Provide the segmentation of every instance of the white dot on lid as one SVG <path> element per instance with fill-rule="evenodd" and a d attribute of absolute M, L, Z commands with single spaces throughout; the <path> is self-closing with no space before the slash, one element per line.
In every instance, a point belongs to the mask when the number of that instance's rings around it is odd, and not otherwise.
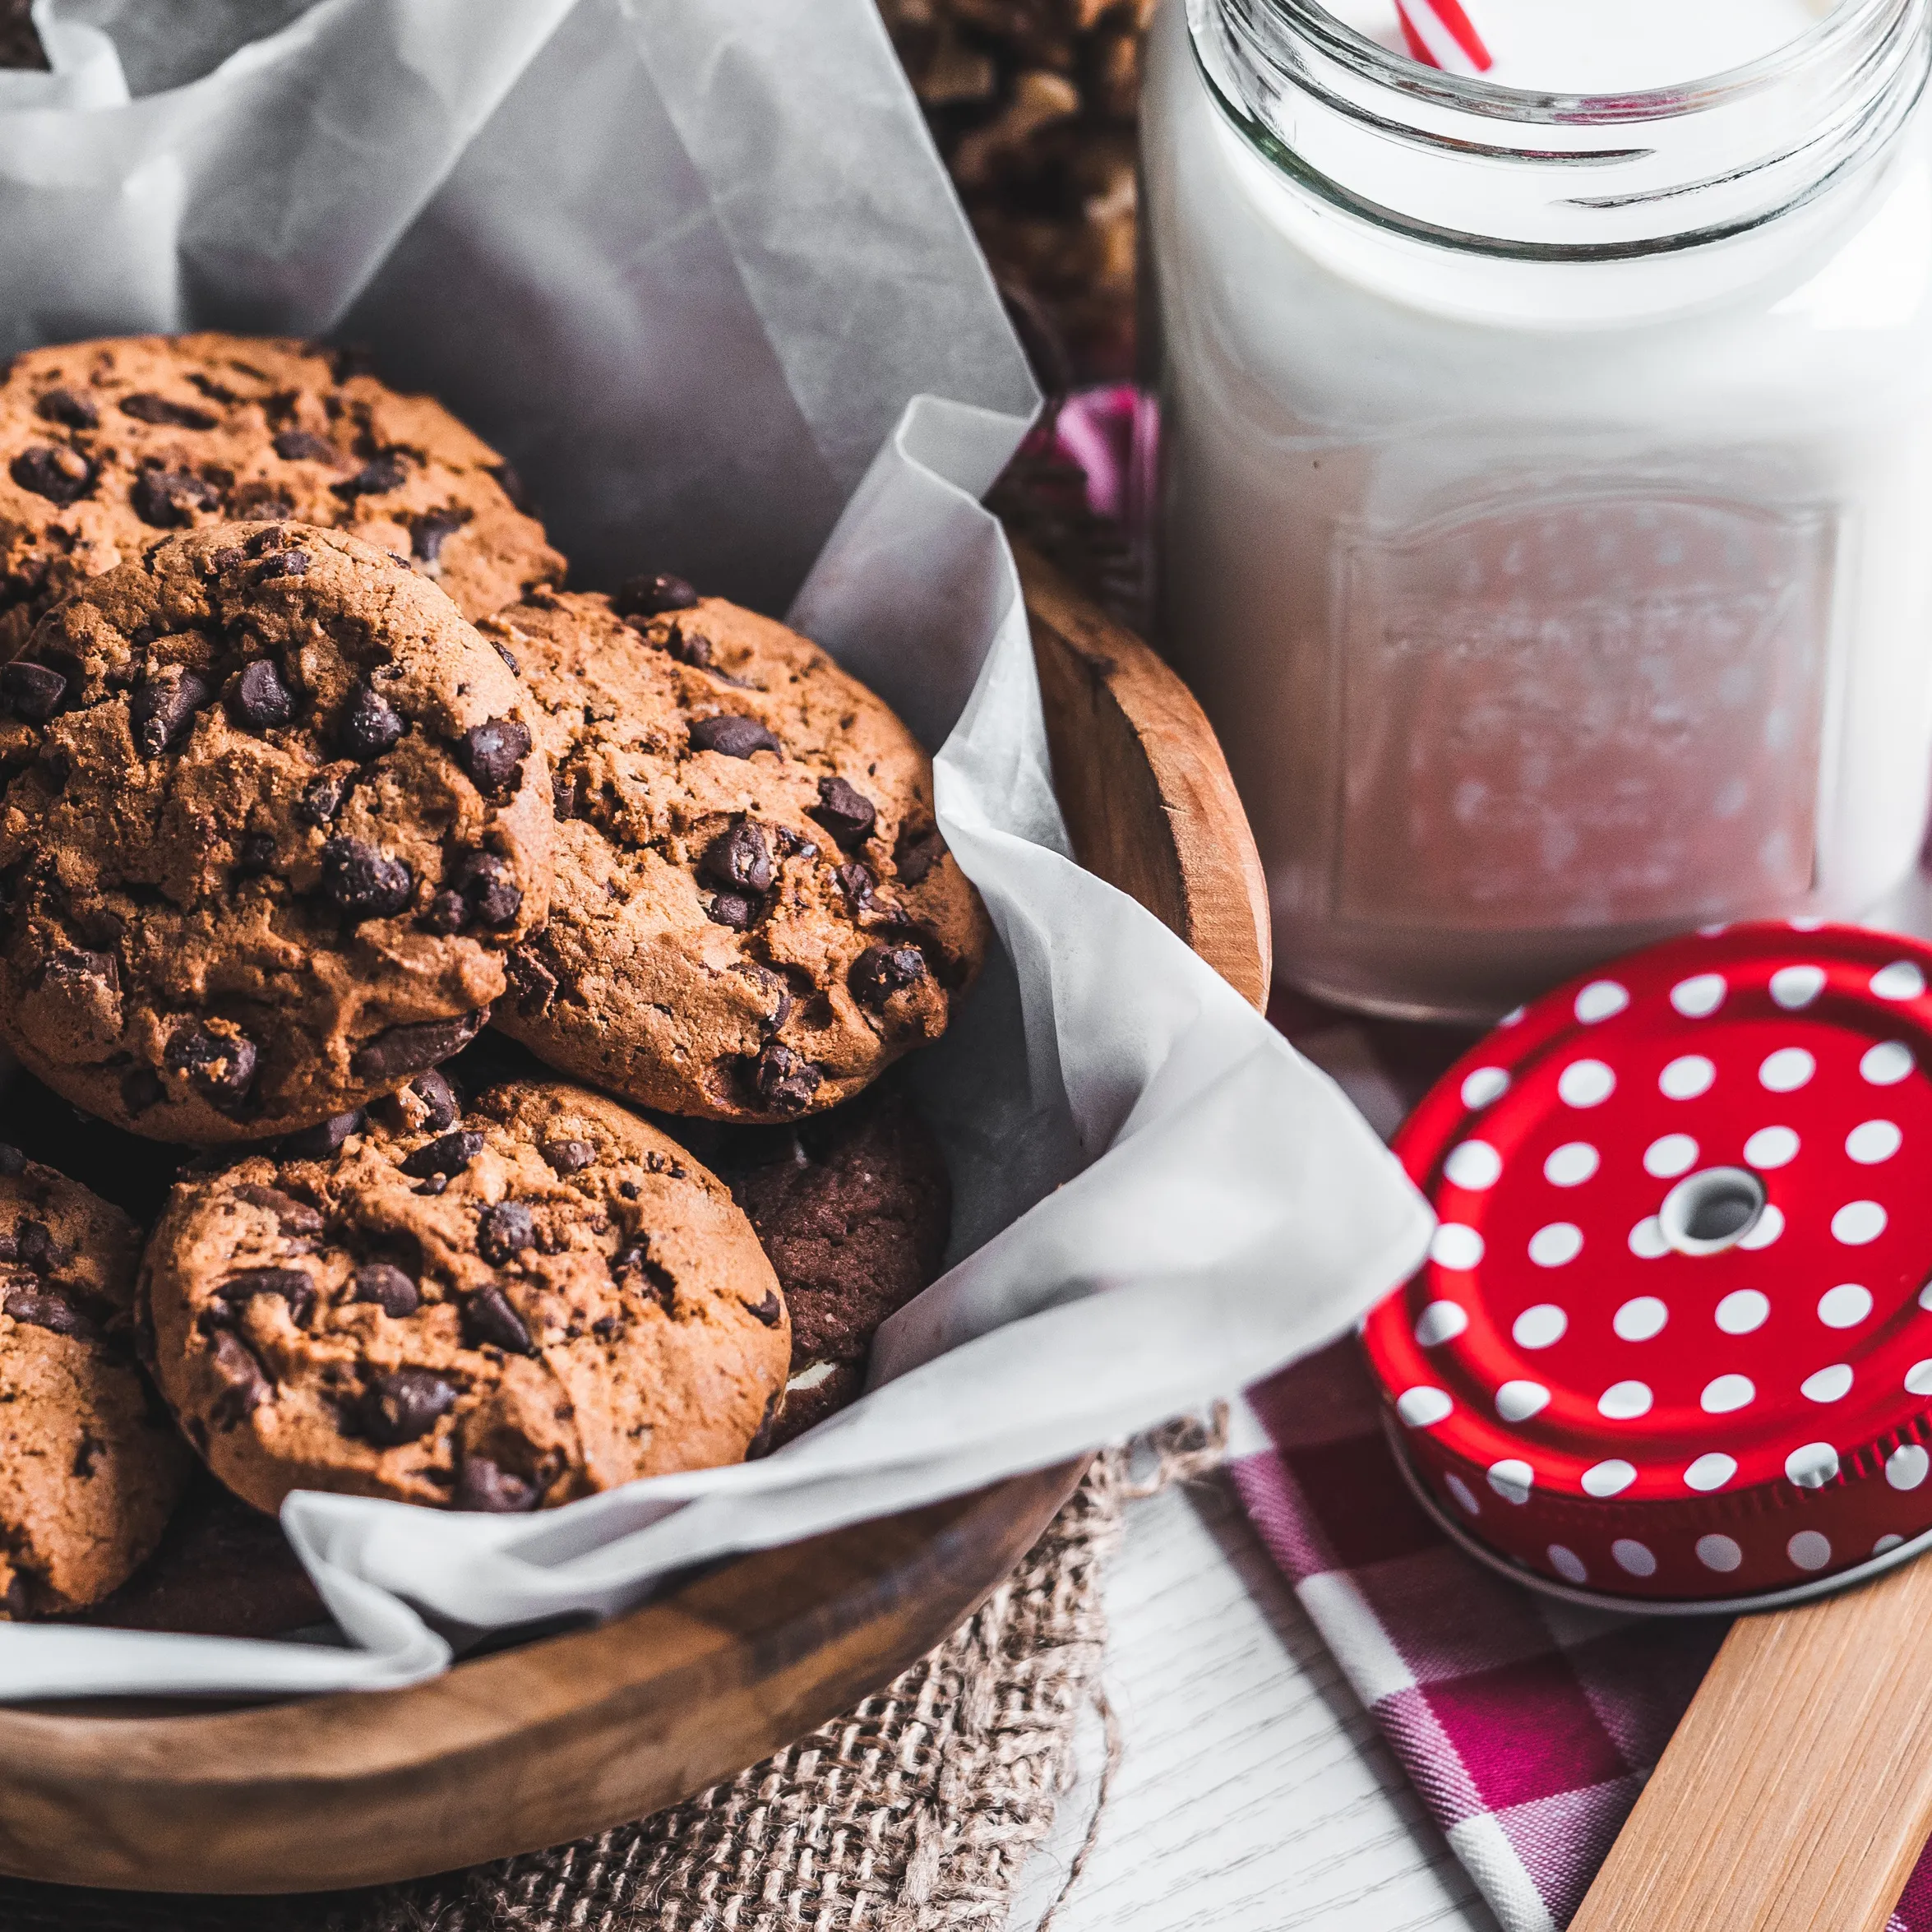
<path fill-rule="evenodd" d="M 1827 922 L 1823 917 L 1815 916 L 1794 916 L 1786 922 L 1791 930 L 1805 932 L 1814 931 L 1823 927 Z"/>
<path fill-rule="evenodd" d="M 1618 1381 L 1607 1388 L 1599 1398 L 1597 1405 L 1600 1413 L 1609 1420 L 1632 1420 L 1648 1413 L 1652 1405 L 1653 1397 L 1650 1387 L 1642 1381 L 1632 1379 Z"/>
<path fill-rule="evenodd" d="M 1568 1318 L 1565 1310 L 1557 1305 L 1542 1302 L 1524 1310 L 1516 1319 L 1512 1328 L 1512 1337 L 1518 1347 L 1532 1351 L 1553 1345 L 1567 1331 Z"/>
<path fill-rule="evenodd" d="M 1467 1271 L 1480 1264 L 1484 1251 L 1483 1240 L 1476 1229 L 1462 1223 L 1445 1222 L 1438 1226 L 1431 1241 L 1430 1255 L 1440 1267 L 1454 1271 Z"/>
<path fill-rule="evenodd" d="M 1695 1553 L 1700 1563 L 1714 1572 L 1728 1573 L 1736 1570 L 1742 1563 L 1742 1551 L 1738 1543 L 1730 1537 L 1717 1532 L 1711 1532 L 1700 1537 L 1694 1546 Z"/>
<path fill-rule="evenodd" d="M 1926 982 L 1920 966 L 1907 959 L 1892 962 L 1874 974 L 1870 982 L 1870 991 L 1878 997 L 1895 1002 L 1916 999 L 1925 993 Z"/>
<path fill-rule="evenodd" d="M 1623 1458 L 1610 1458 L 1593 1465 L 1584 1472 L 1580 1480 L 1583 1487 L 1588 1495 L 1600 1500 L 1615 1495 L 1629 1487 L 1635 1479 L 1636 1471 L 1631 1463 Z"/>
<path fill-rule="evenodd" d="M 1660 1258 L 1671 1251 L 1659 1218 L 1653 1215 L 1639 1221 L 1630 1231 L 1627 1243 L 1632 1253 L 1643 1259 L 1652 1259 Z"/>
<path fill-rule="evenodd" d="M 1509 1089 L 1509 1076 L 1504 1070 L 1491 1065 L 1472 1070 L 1464 1079 L 1460 1088 L 1460 1097 L 1464 1105 L 1473 1110 L 1486 1107 L 1499 1098 Z"/>
<path fill-rule="evenodd" d="M 1871 1554 L 1874 1558 L 1881 1556 L 1900 1546 L 1906 1539 L 1897 1534 L 1888 1534 L 1879 1537 L 1873 1546 Z"/>
<path fill-rule="evenodd" d="M 1458 1476 L 1452 1472 L 1444 1477 L 1445 1486 L 1454 1499 L 1466 1513 L 1472 1516 L 1478 1516 L 1481 1513 L 1480 1502 L 1466 1482 Z"/>
<path fill-rule="evenodd" d="M 1758 1223 L 1735 1244 L 1740 1249 L 1754 1251 L 1767 1248 L 1778 1239 L 1786 1227 L 1786 1219 L 1781 1209 L 1774 1204 L 1768 1203 L 1761 1211 Z"/>
<path fill-rule="evenodd" d="M 1777 1049 L 1768 1056 L 1760 1065 L 1758 1075 L 1760 1084 L 1768 1091 L 1783 1093 L 1799 1089 L 1810 1081 L 1817 1069 L 1814 1056 L 1804 1047 L 1789 1047 Z"/>
<path fill-rule="evenodd" d="M 1786 1010 L 1800 1010 L 1815 1000 L 1825 984 L 1826 975 L 1822 968 L 1814 964 L 1802 964 L 1782 968 L 1772 975 L 1768 987 L 1776 1005 Z"/>
<path fill-rule="evenodd" d="M 1894 1085 L 1906 1079 L 1914 1070 L 1915 1062 L 1910 1048 L 1902 1041 L 1887 1041 L 1873 1046 L 1865 1052 L 1860 1061 L 1860 1074 L 1869 1084 L 1883 1086 Z"/>
<path fill-rule="evenodd" d="M 1554 1268 L 1567 1264 L 1582 1251 L 1585 1241 L 1581 1229 L 1571 1223 L 1553 1223 L 1539 1228 L 1532 1236 L 1528 1247 L 1528 1256 L 1536 1265 L 1545 1268 Z"/>
<path fill-rule="evenodd" d="M 1887 1225 L 1887 1213 L 1882 1204 L 1872 1200 L 1857 1200 L 1841 1207 L 1833 1216 L 1830 1230 L 1836 1239 L 1844 1245 L 1864 1246 L 1878 1238 Z"/>
<path fill-rule="evenodd" d="M 1527 1379 L 1514 1379 L 1503 1382 L 1497 1389 L 1494 1403 L 1500 1419 L 1513 1424 L 1530 1418 L 1547 1405 L 1551 1398 L 1549 1389 L 1540 1384 Z"/>
<path fill-rule="evenodd" d="M 1528 1503 L 1533 1483 L 1533 1472 L 1530 1464 L 1518 1458 L 1504 1458 L 1492 1464 L 1486 1472 L 1490 1486 L 1506 1501 L 1519 1505 Z"/>
<path fill-rule="evenodd" d="M 1666 1098 L 1677 1100 L 1688 1100 L 1699 1097 L 1711 1088 L 1717 1076 L 1714 1064 L 1703 1055 L 1687 1055 L 1671 1061 L 1662 1070 L 1657 1085 Z"/>
<path fill-rule="evenodd" d="M 1553 1544 L 1547 1547 L 1546 1555 L 1551 1568 L 1564 1579 L 1574 1584 L 1581 1584 L 1588 1581 L 1588 1568 L 1575 1552 L 1563 1545 Z"/>
<path fill-rule="evenodd" d="M 1684 1479 L 1688 1487 L 1701 1493 L 1707 1493 L 1722 1487 L 1735 1476 L 1738 1466 L 1735 1458 L 1723 1453 L 1712 1451 L 1699 1455 L 1685 1469 Z"/>
<path fill-rule="evenodd" d="M 1932 1395 L 1932 1359 L 1924 1359 L 1915 1363 L 1908 1370 L 1905 1377 L 1904 1385 L 1908 1393 L 1921 1396 Z"/>
<path fill-rule="evenodd" d="M 1697 1162 L 1699 1145 L 1693 1137 L 1681 1133 L 1672 1133 L 1662 1136 L 1651 1143 L 1642 1158 L 1645 1172 L 1657 1178 L 1675 1178 L 1689 1172 Z"/>
<path fill-rule="evenodd" d="M 1680 1015 L 1689 1018 L 1707 1018 L 1721 1006 L 1728 989 L 1723 976 L 1716 973 L 1705 973 L 1685 979 L 1672 987 L 1669 996 L 1671 1004 Z"/>
<path fill-rule="evenodd" d="M 1462 1142 L 1451 1151 L 1444 1163 L 1444 1176 L 1454 1186 L 1472 1191 L 1481 1191 L 1493 1186 L 1503 1172 L 1501 1157 L 1492 1145 L 1478 1139 Z"/>
<path fill-rule="evenodd" d="M 1826 1568 L 1832 1560 L 1832 1549 L 1828 1538 L 1814 1529 L 1798 1532 L 1790 1538 L 1786 1546 L 1787 1555 L 1796 1567 L 1810 1573 Z"/>
<path fill-rule="evenodd" d="M 1785 1463 L 1785 1474 L 1794 1485 L 1807 1490 L 1822 1487 L 1837 1476 L 1840 1465 L 1837 1450 L 1830 1443 L 1814 1442 L 1801 1445 L 1787 1454 Z"/>
<path fill-rule="evenodd" d="M 1596 1148 L 1583 1141 L 1568 1142 L 1553 1150 L 1544 1163 L 1543 1172 L 1546 1179 L 1555 1186 L 1571 1187 L 1583 1184 L 1594 1176 L 1600 1167 L 1600 1157 Z"/>
<path fill-rule="evenodd" d="M 1398 1398 L 1397 1410 L 1400 1419 L 1409 1427 L 1427 1427 L 1444 1419 L 1452 1411 L 1454 1404 L 1445 1391 L 1426 1384 L 1411 1387 Z"/>
<path fill-rule="evenodd" d="M 1828 1403 L 1842 1399 L 1853 1385 L 1853 1370 L 1847 1364 L 1836 1364 L 1814 1372 L 1800 1384 L 1800 1392 L 1808 1400 L 1819 1403 Z"/>
<path fill-rule="evenodd" d="M 1850 1131 L 1845 1144 L 1846 1153 L 1856 1163 L 1870 1166 L 1879 1164 L 1893 1157 L 1902 1144 L 1902 1131 L 1894 1122 L 1879 1118 L 1864 1121 Z"/>
<path fill-rule="evenodd" d="M 1707 939 L 1712 939 L 1722 936 L 1729 930 L 1728 923 L 1721 922 L 1700 926 L 1695 929 L 1699 936 Z"/>
<path fill-rule="evenodd" d="M 1771 1310 L 1768 1297 L 1759 1290 L 1739 1289 L 1728 1293 L 1718 1302 L 1715 1312 L 1716 1324 L 1723 1333 L 1738 1336 L 1753 1332 L 1763 1324 Z"/>
<path fill-rule="evenodd" d="M 1921 1309 L 1932 1311 L 1932 1281 L 1928 1281 L 1918 1292 L 1917 1302 Z"/>
<path fill-rule="evenodd" d="M 1611 1544 L 1611 1555 L 1619 1567 L 1635 1577 L 1648 1578 L 1655 1574 L 1657 1567 L 1657 1559 L 1650 1549 L 1639 1541 L 1629 1538 L 1617 1538 Z"/>
<path fill-rule="evenodd" d="M 1749 1378 L 1737 1373 L 1727 1373 L 1716 1377 L 1706 1384 L 1700 1395 L 1700 1407 L 1708 1413 L 1728 1413 L 1746 1407 L 1754 1399 L 1756 1388 Z"/>
<path fill-rule="evenodd" d="M 1888 1484 L 1897 1491 L 1912 1491 L 1921 1486 L 1932 1466 L 1932 1458 L 1925 1448 L 1916 1444 L 1907 1444 L 1893 1450 L 1886 1460 L 1885 1473 Z"/>
<path fill-rule="evenodd" d="M 1469 1318 L 1465 1310 L 1458 1303 L 1444 1298 L 1431 1301 L 1417 1318 L 1413 1332 L 1417 1344 L 1428 1348 L 1458 1337 L 1467 1329 Z"/>
<path fill-rule="evenodd" d="M 1527 1007 L 1520 1005 L 1504 1015 L 1496 1024 L 1499 1029 L 1512 1028 L 1520 1024 L 1526 1015 Z"/>
<path fill-rule="evenodd" d="M 1570 1107 L 1581 1109 L 1598 1106 L 1615 1091 L 1615 1079 L 1612 1070 L 1602 1061 L 1583 1058 L 1565 1066 L 1557 1080 L 1560 1097 Z"/>
<path fill-rule="evenodd" d="M 1599 1023 L 1625 1010 L 1631 1001 L 1629 991 L 1621 983 L 1609 980 L 1598 980 L 1586 985 L 1576 996 L 1573 1009 L 1578 1021 L 1587 1024 Z"/>
<path fill-rule="evenodd" d="M 1775 1125 L 1758 1130 L 1749 1137 L 1744 1146 L 1744 1158 L 1748 1165 L 1761 1171 L 1770 1171 L 1786 1166 L 1796 1156 L 1800 1144 L 1798 1135 L 1788 1126 Z"/>
<path fill-rule="evenodd" d="M 1858 1283 L 1841 1283 L 1827 1291 L 1819 1299 L 1817 1310 L 1819 1320 L 1829 1328 L 1842 1329 L 1856 1326 L 1871 1313 L 1874 1300 L 1870 1290 Z"/>
<path fill-rule="evenodd" d="M 1612 1319 L 1613 1331 L 1620 1339 L 1634 1343 L 1647 1341 L 1660 1333 L 1667 1323 L 1669 1312 L 1666 1303 L 1654 1296 L 1640 1296 L 1627 1301 L 1618 1308 Z"/>

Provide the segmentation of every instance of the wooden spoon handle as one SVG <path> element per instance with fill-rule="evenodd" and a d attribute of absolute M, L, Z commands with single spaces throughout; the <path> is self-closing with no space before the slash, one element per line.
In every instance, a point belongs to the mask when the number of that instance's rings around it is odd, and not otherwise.
<path fill-rule="evenodd" d="M 1592 1932 L 1881 1932 L 1932 1827 L 1932 1561 L 1920 1560 L 1865 1586 L 1795 1609 L 1741 1618 L 1732 1629 L 1569 1930 Z"/>

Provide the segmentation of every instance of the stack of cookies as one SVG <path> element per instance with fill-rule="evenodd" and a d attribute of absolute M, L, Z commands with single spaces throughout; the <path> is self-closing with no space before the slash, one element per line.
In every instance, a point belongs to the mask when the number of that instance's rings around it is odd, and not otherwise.
<path fill-rule="evenodd" d="M 638 577 L 612 596 L 562 589 L 566 568 L 499 456 L 432 401 L 394 394 L 351 358 L 293 342 L 206 335 L 86 343 L 21 356 L 0 381 L 0 1037 L 25 1070 L 7 1092 L 0 1156 L 0 1614 L 58 1616 L 138 1596 L 181 1497 L 199 1484 L 267 1513 L 300 1486 L 491 1512 L 551 1507 L 639 1477 L 740 1460 L 811 1425 L 857 1395 L 873 1330 L 933 1276 L 950 1216 L 944 1163 L 888 1068 L 942 1033 L 985 954 L 986 914 L 936 829 L 930 762 L 891 710 L 802 636 L 666 575 Z"/>

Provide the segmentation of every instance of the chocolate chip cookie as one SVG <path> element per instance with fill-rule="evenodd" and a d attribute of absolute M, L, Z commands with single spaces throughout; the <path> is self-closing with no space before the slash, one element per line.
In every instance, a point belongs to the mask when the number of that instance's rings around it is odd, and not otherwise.
<path fill-rule="evenodd" d="M 515 677 L 439 592 L 386 555 L 338 532 L 260 523 L 182 534 L 77 589 L 38 626 L 26 654 L 0 673 L 0 1036 L 47 1085 L 104 1120 L 158 1139 L 209 1144 L 257 1139 L 320 1123 L 447 1057 L 474 1034 L 505 986 L 505 956 L 543 920 L 552 836 L 549 774 Z"/>
<path fill-rule="evenodd" d="M 529 1083 L 492 1088 L 447 1125 L 392 1130 L 380 1121 L 397 1103 L 383 1102 L 326 1158 L 253 1157 L 181 1186 L 150 1244 L 143 1273 L 160 1387 L 215 1473 L 247 1500 L 270 1509 L 298 1486 L 362 1494 L 459 1509 L 514 1511 L 557 1504 L 645 1476 L 733 1462 L 743 1457 L 779 1405 L 790 1352 L 789 1321 L 771 1266 L 724 1186 L 673 1141 L 612 1102 L 562 1084 Z"/>
<path fill-rule="evenodd" d="M 788 1128 L 723 1129 L 710 1161 L 749 1218 L 774 1266 L 791 1315 L 793 1349 L 785 1402 L 771 1439 L 777 1447 L 848 1404 L 863 1392 L 872 1338 L 881 1324 L 936 1278 L 950 1230 L 950 1187 L 944 1158 L 929 1129 L 903 1093 L 875 1088 L 847 1106 Z"/>
<path fill-rule="evenodd" d="M 983 909 L 936 830 L 930 760 L 890 709 L 809 641 L 782 625 L 661 577 L 631 584 L 615 602 L 586 594 L 545 595 L 506 610 L 484 626 L 519 659 L 552 770 L 559 845 L 549 926 L 515 953 L 496 1023 L 554 1066 L 663 1112 L 723 1119 L 777 1121 L 831 1106 L 859 1091 L 901 1053 L 939 1037 L 982 959 L 989 932 Z"/>
<path fill-rule="evenodd" d="M 98 1602 L 120 1584 L 156 1546 L 185 1483 L 192 1462 L 144 1380 L 134 1353 L 134 1287 L 140 1235 L 127 1217 L 54 1171 L 0 1145 L 0 1618 L 17 1620 L 72 1611 Z"/>
<path fill-rule="evenodd" d="M 167 531 L 230 521 L 291 519 L 348 530 L 437 581 L 472 618 L 513 603 L 532 585 L 562 580 L 564 565 L 535 520 L 519 508 L 517 482 L 501 457 L 431 399 L 396 394 L 344 354 L 297 341 L 202 334 L 91 340 L 18 356 L 0 384 L 0 662 L 16 654 L 41 613 L 78 581 L 136 558 Z"/>

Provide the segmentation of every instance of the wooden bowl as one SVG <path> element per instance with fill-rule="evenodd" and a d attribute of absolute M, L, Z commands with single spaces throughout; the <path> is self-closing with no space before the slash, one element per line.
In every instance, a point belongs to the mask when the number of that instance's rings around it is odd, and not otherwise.
<path fill-rule="evenodd" d="M 1042 1532 L 1083 1472 L 1075 1463 L 923 1509 L 728 1563 L 611 1624 L 469 1661 L 423 1686 L 241 1708 L 82 1705 L 0 1712 L 0 1870 L 16 1876 L 87 1886 L 207 1893 L 275 1893 L 355 1886 L 440 1872 L 585 1836 L 677 1802 L 814 1729 L 894 1677 L 971 1615 Z M 1203 715 L 1174 675 L 1136 638 L 1112 623 L 1034 556 L 1021 554 L 1058 791 L 1082 862 L 1139 899 L 1259 1006 L 1269 978 L 1269 919 L 1259 861 L 1219 750 Z"/>

